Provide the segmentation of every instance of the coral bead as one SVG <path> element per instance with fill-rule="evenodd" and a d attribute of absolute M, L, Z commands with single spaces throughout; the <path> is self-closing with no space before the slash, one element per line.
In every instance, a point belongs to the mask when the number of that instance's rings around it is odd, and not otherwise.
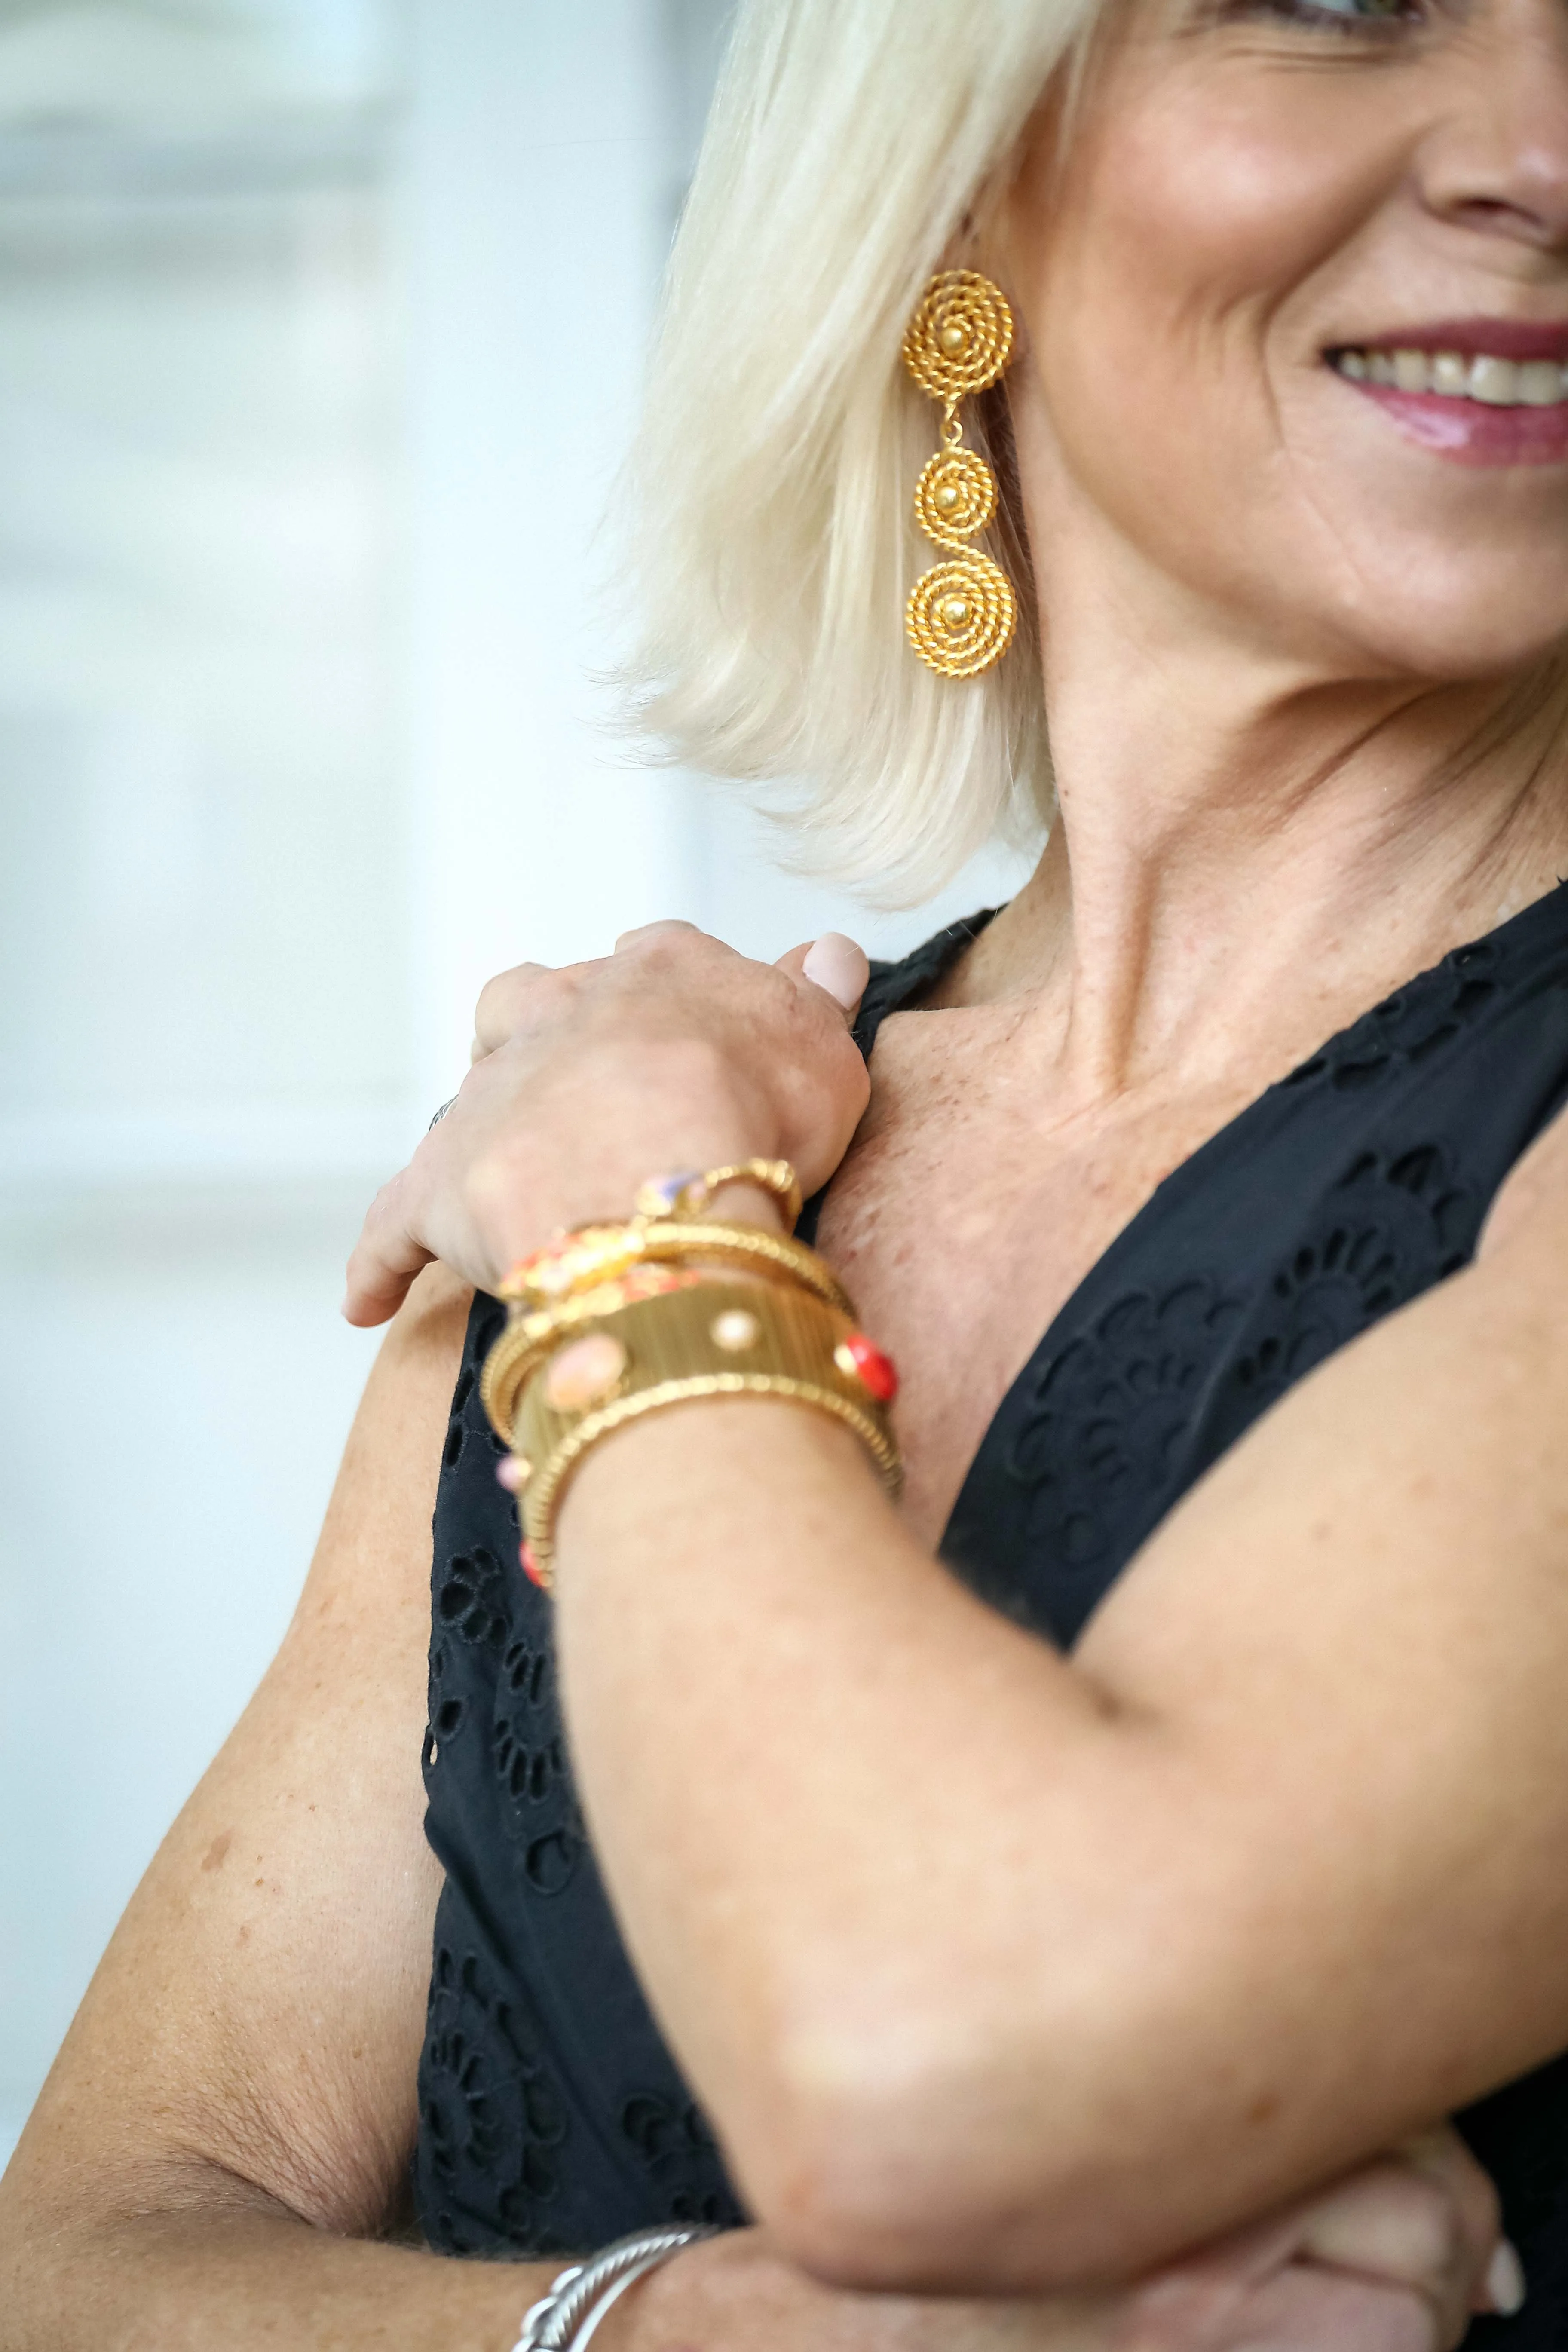
<path fill-rule="evenodd" d="M 840 1369 L 849 1375 L 857 1377 L 872 1396 L 881 1402 L 891 1402 L 898 1393 L 899 1379 L 894 1364 L 865 1334 L 852 1330 L 835 1350 L 835 1358 Z"/>

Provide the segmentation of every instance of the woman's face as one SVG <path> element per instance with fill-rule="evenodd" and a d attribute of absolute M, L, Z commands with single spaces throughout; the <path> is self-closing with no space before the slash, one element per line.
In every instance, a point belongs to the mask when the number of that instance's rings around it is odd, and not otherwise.
<path fill-rule="evenodd" d="M 1026 331 L 1010 383 L 1045 607 L 1083 531 L 1104 533 L 1148 575 L 1179 586 L 1290 658 L 1369 675 L 1459 677 L 1508 673 L 1568 638 L 1568 0 L 1189 0 L 1179 16 L 1162 0 L 1142 0 L 1108 54 L 1061 165 L 1044 120 L 1004 215 L 996 257 Z"/>

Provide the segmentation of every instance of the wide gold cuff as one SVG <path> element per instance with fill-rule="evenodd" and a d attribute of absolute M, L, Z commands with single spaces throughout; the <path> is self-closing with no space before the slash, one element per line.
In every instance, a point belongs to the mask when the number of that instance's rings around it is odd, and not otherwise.
<path fill-rule="evenodd" d="M 794 1286 L 728 1283 L 713 1277 L 592 1317 L 522 1382 L 510 1382 L 512 1419 L 500 1426 L 522 1467 L 521 1507 L 530 1573 L 548 1590 L 553 1575 L 553 1525 L 566 1487 L 587 1452 L 618 1427 L 685 1402 L 746 1396 L 779 1398 L 828 1415 L 858 1436 L 892 1495 L 898 1492 L 902 1474 L 887 1408 L 890 1370 L 857 1328 L 850 1315 Z M 493 1417 L 501 1401 L 499 1381 L 490 1406 Z"/>
<path fill-rule="evenodd" d="M 510 1441 L 518 1396 L 556 1340 L 584 1321 L 597 1321 L 620 1288 L 634 1292 L 641 1276 L 655 1269 L 732 1265 L 754 1269 L 773 1284 L 795 1286 L 852 1318 L 852 1303 L 824 1259 L 804 1244 L 763 1228 L 728 1223 L 672 1221 L 583 1229 L 558 1248 L 551 1267 L 562 1266 L 572 1277 L 554 1297 L 548 1291 L 512 1292 L 509 1325 L 488 1355 L 481 1376 L 481 1398 L 496 1432 Z"/>

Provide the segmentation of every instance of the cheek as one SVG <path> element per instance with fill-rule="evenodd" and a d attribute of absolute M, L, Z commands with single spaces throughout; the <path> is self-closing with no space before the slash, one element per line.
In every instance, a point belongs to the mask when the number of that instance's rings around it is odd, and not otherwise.
<path fill-rule="evenodd" d="M 1062 465 L 1135 542 L 1181 550 L 1181 571 L 1208 570 L 1205 551 L 1236 566 L 1239 512 L 1259 526 L 1279 488 L 1281 414 L 1303 372 L 1317 368 L 1318 341 L 1304 313 L 1322 310 L 1321 286 L 1398 180 L 1399 142 L 1385 104 L 1382 123 L 1349 76 L 1319 70 L 1216 73 L 1213 66 L 1142 89 L 1112 89 L 1082 132 L 1055 201 L 1043 262 L 1026 300 L 1037 387 Z"/>

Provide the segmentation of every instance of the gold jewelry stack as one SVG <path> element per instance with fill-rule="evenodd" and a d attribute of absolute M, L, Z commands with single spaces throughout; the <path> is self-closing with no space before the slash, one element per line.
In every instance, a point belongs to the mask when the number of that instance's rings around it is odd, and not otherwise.
<path fill-rule="evenodd" d="M 999 499 L 995 477 L 981 455 L 964 446 L 960 402 L 999 380 L 1010 360 L 1013 338 L 1012 313 L 1000 288 L 975 271 L 948 271 L 932 278 L 905 334 L 902 349 L 906 368 L 923 391 L 943 404 L 942 448 L 928 461 L 917 483 L 913 510 L 920 529 L 951 558 L 928 569 L 917 582 L 908 601 L 905 627 L 913 650 L 935 673 L 952 679 L 969 678 L 989 669 L 1008 649 L 1016 629 L 1018 607 L 1013 586 L 999 565 L 966 543 L 993 522 Z"/>
<path fill-rule="evenodd" d="M 899 1490 L 901 1466 L 888 1412 L 898 1388 L 894 1366 L 858 1328 L 852 1305 L 824 1259 L 793 1237 L 711 1217 L 710 1204 L 728 1183 L 753 1183 L 778 1200 L 792 1228 L 802 1202 L 790 1163 L 760 1160 L 653 1181 L 640 1188 L 632 1216 L 621 1224 L 595 1223 L 573 1230 L 521 1262 L 498 1288 L 510 1307 L 508 1326 L 487 1355 L 480 1393 L 492 1425 L 511 1451 L 499 1474 L 519 1496 L 524 1570 L 547 1591 L 553 1587 L 555 1521 L 568 1482 L 589 1451 L 616 1428 L 681 1402 L 747 1395 L 782 1398 L 828 1415 L 859 1437 L 891 1494 Z"/>

